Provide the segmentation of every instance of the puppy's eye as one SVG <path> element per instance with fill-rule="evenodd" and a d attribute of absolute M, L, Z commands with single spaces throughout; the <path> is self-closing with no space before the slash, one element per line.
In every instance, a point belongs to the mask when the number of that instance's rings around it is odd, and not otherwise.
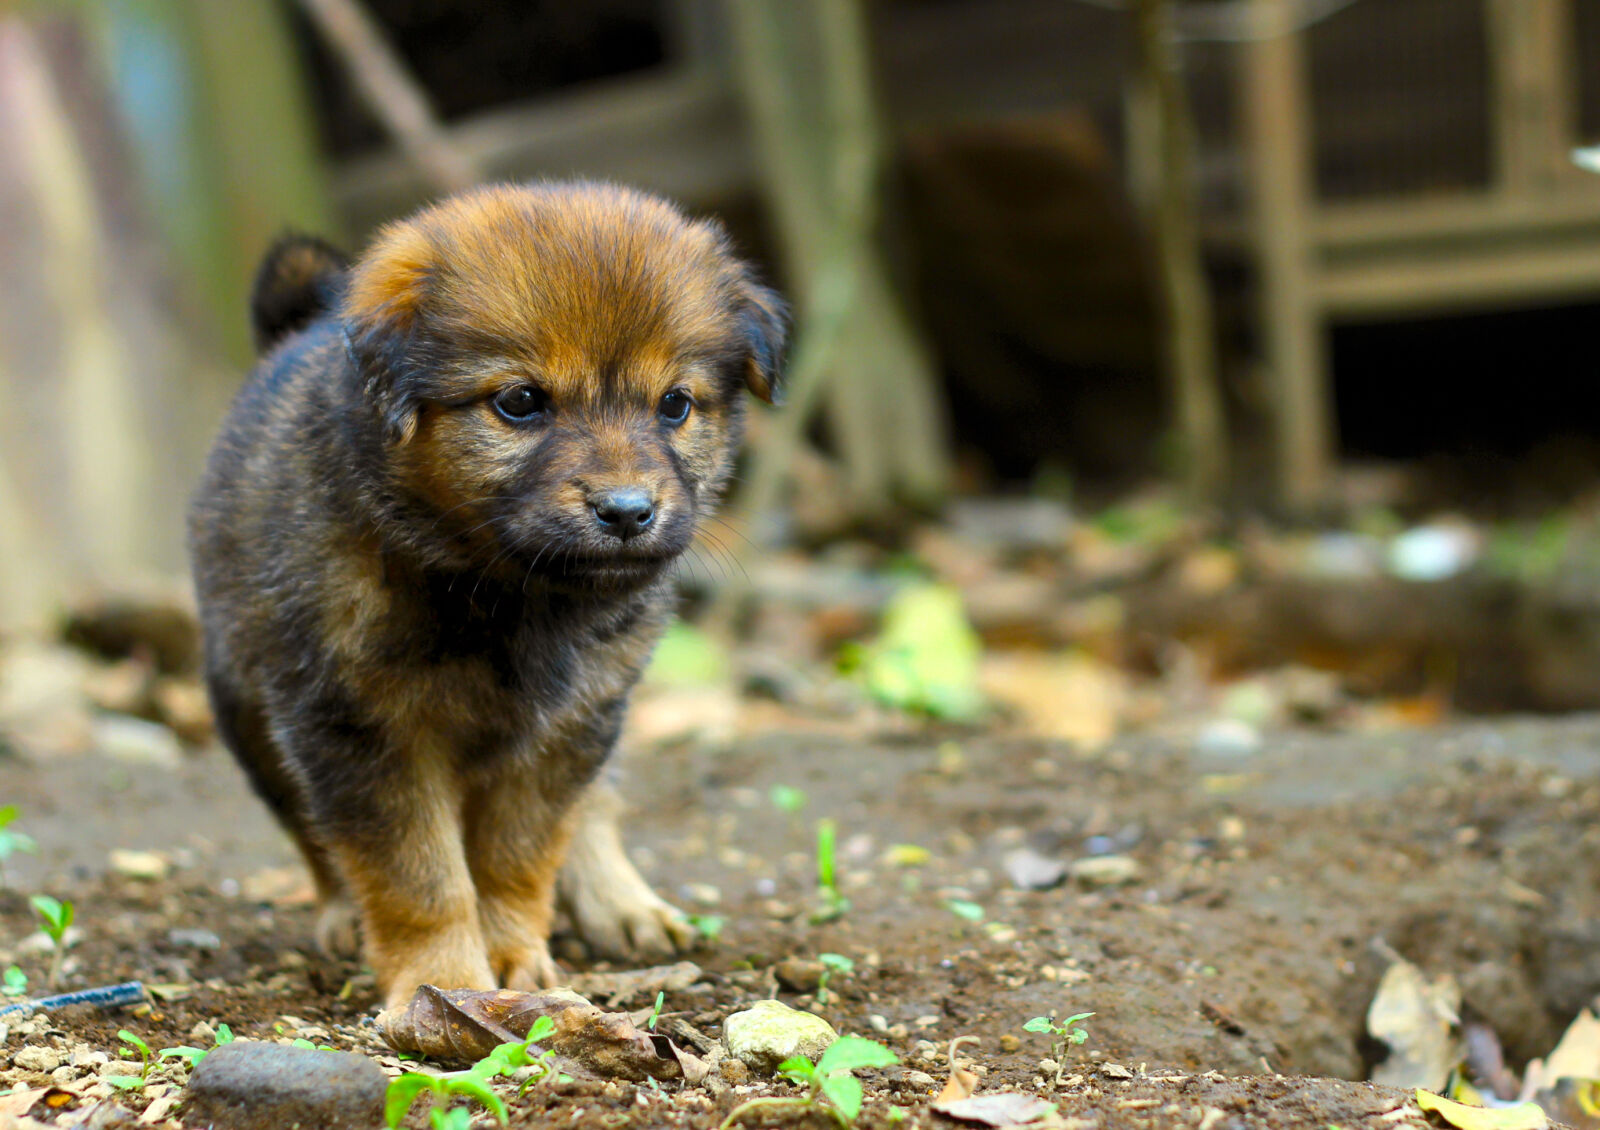
<path fill-rule="evenodd" d="M 663 396 L 658 407 L 658 413 L 662 421 L 673 426 L 680 425 L 688 418 L 693 402 L 688 394 L 680 390 L 672 390 Z"/>
<path fill-rule="evenodd" d="M 519 385 L 501 391 L 493 399 L 493 407 L 500 416 L 510 422 L 525 422 L 539 416 L 547 410 L 549 403 L 548 394 L 535 386 Z"/>

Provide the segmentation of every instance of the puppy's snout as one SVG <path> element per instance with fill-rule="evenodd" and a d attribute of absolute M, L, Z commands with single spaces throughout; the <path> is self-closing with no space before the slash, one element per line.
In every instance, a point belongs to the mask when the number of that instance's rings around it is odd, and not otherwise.
<path fill-rule="evenodd" d="M 597 523 L 605 533 L 626 540 L 642 534 L 655 520 L 655 502 L 645 490 L 634 487 L 607 490 L 594 496 L 590 501 Z"/>

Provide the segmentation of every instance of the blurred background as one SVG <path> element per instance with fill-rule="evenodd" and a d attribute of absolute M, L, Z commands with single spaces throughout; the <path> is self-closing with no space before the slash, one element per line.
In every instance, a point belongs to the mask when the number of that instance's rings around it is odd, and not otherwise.
<path fill-rule="evenodd" d="M 752 702 L 834 713 L 992 723 L 1085 744 L 1183 719 L 1226 746 L 1285 722 L 1429 722 L 1456 712 L 1600 708 L 1600 179 L 1574 153 L 1600 140 L 1600 0 L 521 0 L 65 0 L 0 5 L 0 730 L 33 742 L 91 743 L 108 711 L 206 741 L 183 572 L 182 513 L 219 415 L 251 363 L 244 299 L 256 260 L 283 230 L 311 230 L 357 250 L 381 222 L 473 181 L 571 175 L 628 181 L 719 217 L 795 304 L 788 409 L 759 415 L 736 497 L 682 569 L 686 613 L 651 678 L 706 700 L 657 719 L 662 728 L 740 725 Z"/>

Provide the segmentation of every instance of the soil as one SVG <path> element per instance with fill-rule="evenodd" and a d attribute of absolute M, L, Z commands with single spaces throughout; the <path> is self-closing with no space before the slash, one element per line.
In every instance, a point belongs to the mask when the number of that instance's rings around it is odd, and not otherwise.
<path fill-rule="evenodd" d="M 866 1126 L 890 1125 L 894 1105 L 920 1126 L 944 1122 L 927 1104 L 948 1073 L 946 1044 L 959 1035 L 980 1038 L 959 1051 L 982 1075 L 980 1093 L 1011 1089 L 1058 1099 L 1064 1116 L 1103 1125 L 1394 1125 L 1407 1096 L 1359 1082 L 1384 1050 L 1363 1037 L 1364 1014 L 1385 963 L 1376 938 L 1435 975 L 1452 972 L 1463 985 L 1466 1016 L 1489 1020 L 1515 1063 L 1543 1053 L 1600 986 L 1600 718 L 1540 719 L 1357 733 L 1275 732 L 1254 755 L 1206 755 L 1178 739 L 1118 740 L 1091 757 L 1064 743 L 902 727 L 870 738 L 778 716 L 727 745 L 685 743 L 630 758 L 625 788 L 635 806 L 628 833 L 643 871 L 683 907 L 727 918 L 719 937 L 689 955 L 705 972 L 697 986 L 667 995 L 666 1013 L 715 1038 L 727 1013 L 770 993 L 895 1049 L 904 1064 L 869 1076 Z M 310 945 L 311 913 L 291 850 L 220 751 L 205 751 L 173 771 L 82 757 L 0 762 L 0 797 L 18 805 L 41 853 L 11 861 L 13 889 L 0 896 L 0 935 L 37 988 L 49 956 L 22 941 L 35 927 L 22 889 L 73 899 L 82 936 L 68 958 L 64 989 L 139 979 L 172 997 L 118 1015 L 75 1009 L 11 1028 L 8 1052 L 27 1042 L 117 1053 L 116 1030 L 128 1026 L 155 1047 L 197 1042 L 195 1024 L 227 1023 L 238 1036 L 286 1039 L 308 1032 L 316 1042 L 377 1053 L 374 986 L 355 964 L 327 961 Z M 566 1126 L 714 1126 L 742 1099 L 787 1088 L 716 1080 L 685 1091 L 586 1081 L 555 1085 L 513 1107 L 513 1125 L 541 1124 L 557 1111 Z M 1007 875 L 1006 854 L 1022 847 L 1065 861 L 1107 851 L 1132 858 L 1138 873 L 1120 886 L 1017 890 Z M 846 914 L 815 925 L 814 821 L 836 820 Z M 777 985 L 774 964 L 828 951 L 852 958 L 855 971 L 834 978 L 825 1004 Z M 1022 1031 L 1030 1016 L 1090 1012 L 1089 1040 L 1066 1054 L 1061 1085 L 1041 1067 L 1049 1037 Z M 165 852 L 179 867 L 162 880 L 129 879 L 106 866 L 110 848 Z M 805 791 L 805 809 L 786 815 L 768 798 L 778 784 Z M 557 947 L 572 970 L 595 968 L 572 938 Z M 818 1113 L 766 1120 L 825 1125 Z M 50 1081 L 13 1068 L 7 1082 Z M 137 1094 L 114 1099 L 136 1111 L 147 1101 Z"/>

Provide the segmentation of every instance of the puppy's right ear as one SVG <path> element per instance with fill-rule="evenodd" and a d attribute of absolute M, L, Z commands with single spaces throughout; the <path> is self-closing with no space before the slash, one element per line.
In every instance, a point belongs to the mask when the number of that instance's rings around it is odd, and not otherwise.
<path fill-rule="evenodd" d="M 417 418 L 414 369 L 418 362 L 423 317 L 434 273 L 435 251 L 426 236 L 411 225 L 397 225 L 385 230 L 351 270 L 343 304 L 344 326 L 352 356 L 366 392 L 381 413 L 390 440 L 405 443 L 415 431 Z"/>
<path fill-rule="evenodd" d="M 774 405 L 783 403 L 782 367 L 789 324 L 788 306 L 777 292 L 757 281 L 746 267 L 740 283 L 740 321 L 748 351 L 746 363 L 746 383 L 749 390 L 761 399 Z"/>

